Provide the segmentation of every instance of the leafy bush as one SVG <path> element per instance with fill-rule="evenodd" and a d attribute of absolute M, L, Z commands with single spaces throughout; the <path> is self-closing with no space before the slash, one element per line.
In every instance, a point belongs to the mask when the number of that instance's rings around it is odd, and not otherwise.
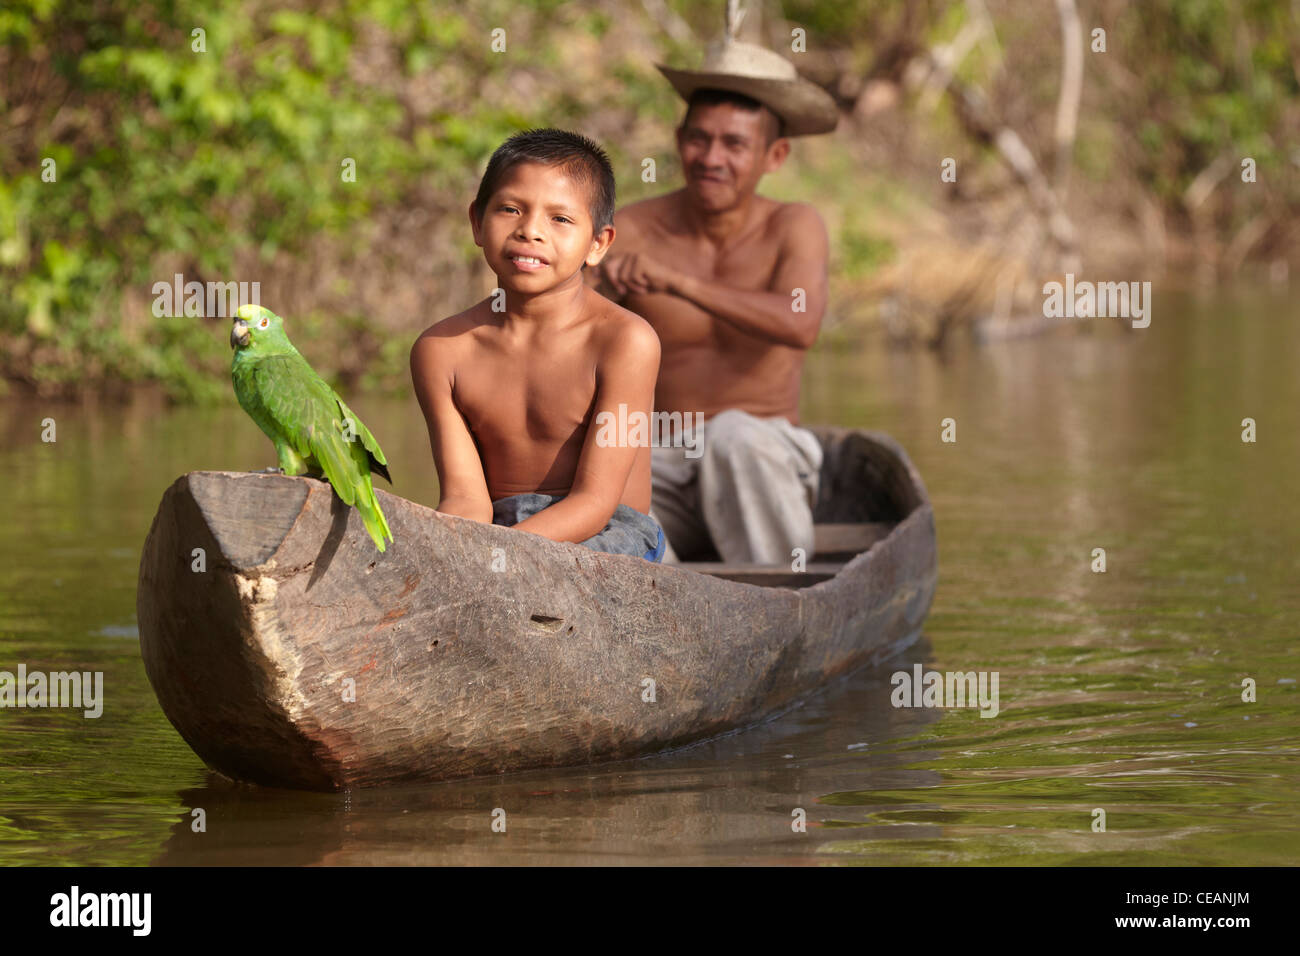
<path fill-rule="evenodd" d="M 308 259 L 330 237 L 359 268 L 386 252 L 373 227 L 386 215 L 417 205 L 434 215 L 454 212 L 462 230 L 466 186 L 492 148 L 530 119 L 508 97 L 476 98 L 476 85 L 508 75 L 507 59 L 489 49 L 490 23 L 510 23 L 511 33 L 528 32 L 513 4 L 487 3 L 464 15 L 442 5 L 355 0 L 308 12 L 245 2 L 218 5 L 162 0 L 112 6 L 56 0 L 20 0 L 0 14 L 0 112 L 13 118 L 0 151 L 0 322 L 4 376 L 49 392 L 114 380 L 162 382 L 176 398 L 203 399 L 225 391 L 222 319 L 154 318 L 151 285 L 181 272 L 188 281 L 256 281 L 286 258 Z M 262 287 L 263 302 L 280 312 L 297 297 L 282 284 L 278 298 Z M 393 366 L 409 339 L 399 350 L 384 343 L 373 346 Z M 356 182 L 343 181 L 343 160 L 355 161 Z M 550 16 L 557 4 L 538 1 L 530 13 Z"/>

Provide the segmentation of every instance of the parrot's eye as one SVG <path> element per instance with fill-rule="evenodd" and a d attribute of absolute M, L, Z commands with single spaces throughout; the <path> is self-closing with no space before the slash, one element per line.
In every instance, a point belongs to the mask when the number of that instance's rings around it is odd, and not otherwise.
<path fill-rule="evenodd" d="M 268 319 L 264 317 L 259 323 L 259 327 L 264 329 L 268 327 L 269 323 Z"/>

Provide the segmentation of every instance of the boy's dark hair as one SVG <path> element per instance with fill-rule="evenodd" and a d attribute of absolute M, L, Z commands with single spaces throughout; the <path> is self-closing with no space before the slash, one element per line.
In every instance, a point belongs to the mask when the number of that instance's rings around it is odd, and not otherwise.
<path fill-rule="evenodd" d="M 512 168 L 523 161 L 558 167 L 587 188 L 594 235 L 613 222 L 615 203 L 615 178 L 608 155 L 595 141 L 576 133 L 551 128 L 524 130 L 511 136 L 493 153 L 482 178 L 475 201 L 476 212 L 481 222 L 489 201 Z"/>
<path fill-rule="evenodd" d="M 729 103 L 750 111 L 761 110 L 763 115 L 763 125 L 766 141 L 764 146 L 769 146 L 784 134 L 784 122 L 774 111 L 757 100 L 744 94 L 732 91 L 713 88 L 699 88 L 692 93 L 682 125 L 685 126 L 693 108 L 698 105 L 714 105 L 722 103 Z"/>

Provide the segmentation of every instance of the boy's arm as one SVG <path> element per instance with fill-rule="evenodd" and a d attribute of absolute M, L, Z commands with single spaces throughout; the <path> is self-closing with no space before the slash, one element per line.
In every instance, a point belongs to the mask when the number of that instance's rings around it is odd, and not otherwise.
<path fill-rule="evenodd" d="M 520 523 L 514 527 L 560 541 L 581 542 L 604 530 L 623 495 L 640 447 L 636 446 L 619 447 L 616 442 L 597 441 L 610 435 L 617 437 L 620 405 L 632 431 L 637 415 L 644 415 L 646 444 L 650 439 L 654 393 L 661 353 L 658 337 L 645 320 L 629 318 L 619 329 L 598 364 L 596 400 L 570 494 Z"/>
<path fill-rule="evenodd" d="M 492 522 L 492 504 L 478 451 L 469 429 L 452 396 L 452 369 L 449 362 L 450 340 L 425 334 L 418 338 L 411 351 L 410 360 L 414 389 L 427 423 L 440 489 L 438 511 L 485 523 Z"/>

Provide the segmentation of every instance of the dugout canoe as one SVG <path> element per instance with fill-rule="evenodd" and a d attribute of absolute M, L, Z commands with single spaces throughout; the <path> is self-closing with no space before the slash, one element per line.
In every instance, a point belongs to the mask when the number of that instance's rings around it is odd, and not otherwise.
<path fill-rule="evenodd" d="M 917 638 L 936 586 L 936 541 L 932 510 L 922 480 L 898 443 L 878 432 L 817 428 L 826 453 L 817 508 L 817 550 L 802 571 L 703 563 L 667 567 L 448 516 L 377 489 L 395 539 L 384 554 L 377 552 L 358 518 L 323 481 L 258 473 L 196 472 L 180 477 L 165 493 L 142 552 L 137 601 L 142 659 L 162 709 L 184 739 L 211 768 L 231 778 L 270 786 L 326 791 L 580 764 L 652 754 L 744 727 L 786 708 L 830 679 L 891 656 Z"/>

